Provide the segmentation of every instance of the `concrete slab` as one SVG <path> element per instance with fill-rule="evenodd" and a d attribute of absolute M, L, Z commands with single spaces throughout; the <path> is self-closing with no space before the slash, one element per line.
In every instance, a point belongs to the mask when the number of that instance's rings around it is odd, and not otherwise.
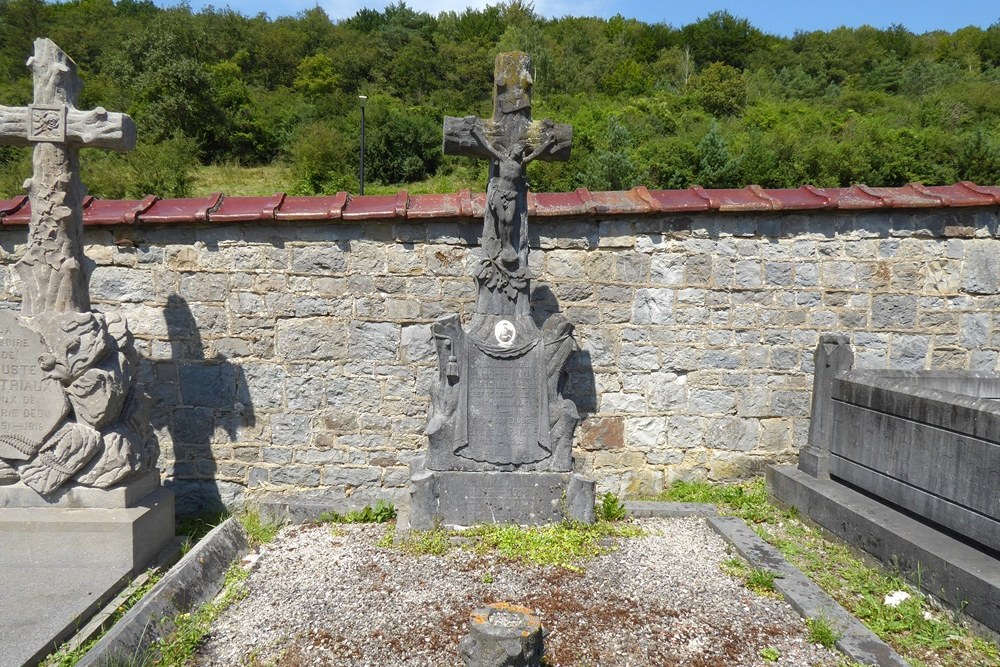
<path fill-rule="evenodd" d="M 411 497 L 409 517 L 410 528 L 420 530 L 432 529 L 438 522 L 445 526 L 468 526 L 483 523 L 512 523 L 524 525 L 542 525 L 570 519 L 590 523 L 594 523 L 595 482 L 574 473 L 534 472 L 468 472 L 422 470 L 411 475 Z"/>
<path fill-rule="evenodd" d="M 823 618 L 841 635 L 835 646 L 853 661 L 861 664 L 882 667 L 908 667 L 909 663 L 795 567 L 790 564 L 776 549 L 765 542 L 740 519 L 735 517 L 709 517 L 709 524 L 755 568 L 768 570 L 777 574 L 774 584 L 775 588 L 796 611 L 805 618 Z"/>
<path fill-rule="evenodd" d="M 89 567 L 105 566 L 112 570 L 137 573 L 154 559 L 174 537 L 174 495 L 164 488 L 158 488 L 132 507 L 112 509 L 103 508 L 13 507 L 0 508 L 0 566 L 60 567 L 84 563 Z"/>
<path fill-rule="evenodd" d="M 929 594 L 939 598 L 995 631 L 1000 631 L 1000 562 L 994 553 L 976 548 L 835 481 L 814 478 L 790 466 L 771 466 L 766 471 L 768 490 L 779 500 L 797 509 L 816 523 L 895 569 Z"/>
<path fill-rule="evenodd" d="M 174 512 L 173 493 L 158 487 L 131 507 L 107 508 L 37 507 L 0 507 L 0 612 L 0 667 L 17 667 L 34 664 L 80 628 L 134 576 L 146 568 L 174 539 Z"/>
<path fill-rule="evenodd" d="M 127 583 L 132 568 L 116 569 L 107 567 L 9 565 L 0 564 L 0 637 L 0 667 L 19 667 L 36 664 L 85 623 L 86 619 Z"/>

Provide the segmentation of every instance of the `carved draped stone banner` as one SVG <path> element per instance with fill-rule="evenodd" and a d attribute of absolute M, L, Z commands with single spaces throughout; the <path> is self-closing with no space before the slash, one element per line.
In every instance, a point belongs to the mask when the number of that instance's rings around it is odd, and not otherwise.
<path fill-rule="evenodd" d="M 124 151 L 135 147 L 135 128 L 129 116 L 104 110 L 80 111 L 74 107 L 83 85 L 76 75 L 76 64 L 49 39 L 37 39 L 28 65 L 34 77 L 34 102 L 26 108 L 0 107 L 0 143 L 33 146 L 33 176 L 25 182 L 32 209 L 26 250 L 15 266 L 22 282 L 23 301 L 20 318 L 7 311 L 0 315 L 0 484 L 23 483 L 45 497 L 68 484 L 108 489 L 137 473 L 153 470 L 158 456 L 157 442 L 146 417 L 148 398 L 133 385 L 137 359 L 131 333 L 120 315 L 91 312 L 82 248 L 82 201 L 85 190 L 79 178 L 79 148 L 85 146 Z"/>
<path fill-rule="evenodd" d="M 574 403 L 561 395 L 565 363 L 576 349 L 572 325 L 560 313 L 550 315 L 540 328 L 531 314 L 526 166 L 533 160 L 568 160 L 572 139 L 571 126 L 531 119 L 532 76 L 530 59 L 526 53 L 500 53 L 495 64 L 494 117 L 486 120 L 470 117 L 444 119 L 444 152 L 490 159 L 490 175 L 479 256 L 472 272 L 477 285 L 476 311 L 464 328 L 457 314 L 442 318 L 431 326 L 439 363 L 438 381 L 431 386 L 431 408 L 426 431 L 429 441 L 428 454 L 412 464 L 410 525 L 427 529 L 437 520 L 455 524 L 486 522 L 546 523 L 566 519 L 593 521 L 594 482 L 573 474 L 572 440 L 579 417 Z"/>

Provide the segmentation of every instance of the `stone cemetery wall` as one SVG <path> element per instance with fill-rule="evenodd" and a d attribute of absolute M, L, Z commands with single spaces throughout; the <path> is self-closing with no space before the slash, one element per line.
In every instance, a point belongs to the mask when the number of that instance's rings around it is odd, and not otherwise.
<path fill-rule="evenodd" d="M 1000 346 L 1000 248 L 997 206 L 930 210 L 777 212 L 646 216 L 531 218 L 534 301 L 543 309 L 561 309 L 575 325 L 582 350 L 570 363 L 569 390 L 583 416 L 575 451 L 578 470 L 596 477 L 601 492 L 654 493 L 677 477 L 730 480 L 758 472 L 767 462 L 792 461 L 807 432 L 813 352 L 820 333 L 847 332 L 856 348 L 857 367 L 997 369 Z M 443 220 L 150 224 L 87 227 L 85 239 L 95 308 L 119 307 L 134 332 L 145 363 L 140 377 L 155 400 L 153 419 L 162 451 L 161 468 L 189 511 L 193 490 L 205 500 L 235 501 L 268 491 L 394 498 L 405 494 L 409 459 L 427 448 L 424 426 L 435 362 L 428 325 L 440 315 L 471 312 L 476 289 L 467 268 L 482 222 L 469 218 Z M 1 231 L 3 307 L 16 308 L 21 289 L 12 265 L 24 248 L 25 228 L 6 224 Z"/>

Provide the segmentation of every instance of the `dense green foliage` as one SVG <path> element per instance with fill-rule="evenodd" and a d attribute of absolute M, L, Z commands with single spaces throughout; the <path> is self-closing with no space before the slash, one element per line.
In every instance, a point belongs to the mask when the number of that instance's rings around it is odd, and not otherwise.
<path fill-rule="evenodd" d="M 185 174 L 194 162 L 258 165 L 282 159 L 293 167 L 299 193 L 356 190 L 360 115 L 357 94 L 367 94 L 366 181 L 399 184 L 449 174 L 476 190 L 484 188 L 485 166 L 465 158 L 443 157 L 440 148 L 442 115 L 490 115 L 493 56 L 516 48 L 532 53 L 535 67 L 535 115 L 574 124 L 575 144 L 570 162 L 534 164 L 530 173 L 535 190 L 616 189 L 641 184 L 656 188 L 715 187 L 871 184 L 1000 183 L 1000 25 L 915 35 L 902 28 L 845 28 L 784 38 L 765 34 L 745 20 L 720 11 L 688 26 L 650 25 L 622 17 L 542 19 L 523 1 L 433 16 L 397 3 L 381 12 L 365 8 L 346 21 L 334 22 L 319 7 L 277 21 L 211 8 L 195 13 L 185 6 L 161 10 L 148 0 L 76 0 L 55 4 L 34 0 L 0 0 L 0 99 L 7 105 L 28 103 L 32 92 L 25 62 L 34 36 L 50 36 L 77 60 L 86 85 L 80 105 L 128 111 L 138 123 L 141 148 L 136 156 L 91 157 L 90 189 L 103 196 L 184 195 L 190 188 Z M 0 196 L 16 194 L 28 171 L 24 150 L 0 150 Z"/>

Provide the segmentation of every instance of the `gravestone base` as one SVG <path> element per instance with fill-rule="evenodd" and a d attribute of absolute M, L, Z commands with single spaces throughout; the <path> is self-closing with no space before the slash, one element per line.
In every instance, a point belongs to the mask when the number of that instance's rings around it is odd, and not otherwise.
<path fill-rule="evenodd" d="M 411 467 L 411 499 L 409 525 L 411 529 L 424 530 L 433 528 L 436 523 L 449 526 L 466 526 L 482 523 L 510 523 L 524 525 L 543 525 L 569 520 L 594 523 L 595 482 L 575 473 L 539 472 L 479 472 L 435 471 L 426 469 L 423 459 L 417 459 Z"/>
<path fill-rule="evenodd" d="M 82 563 L 118 572 L 123 576 L 138 574 L 175 538 L 174 493 L 160 487 L 157 480 L 156 487 L 137 500 L 132 500 L 126 488 L 104 492 L 88 489 L 74 489 L 48 506 L 30 506 L 28 492 L 16 487 L 0 488 L 0 568 L 23 566 L 58 568 Z M 97 506 L 83 507 L 77 504 L 82 494 Z"/>

